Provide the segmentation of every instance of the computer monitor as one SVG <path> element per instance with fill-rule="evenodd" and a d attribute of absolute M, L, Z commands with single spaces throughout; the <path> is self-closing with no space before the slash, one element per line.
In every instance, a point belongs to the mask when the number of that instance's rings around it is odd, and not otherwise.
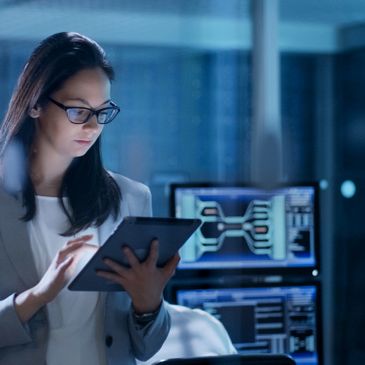
<path fill-rule="evenodd" d="M 320 323 L 319 284 L 309 283 L 305 285 L 289 285 L 252 287 L 208 288 L 189 287 L 191 288 L 178 288 L 175 293 L 177 304 L 193 308 L 200 308 L 210 313 L 222 322 L 230 336 L 233 343 L 240 354 L 278 354 L 283 353 L 291 355 L 298 365 L 318 365 L 322 363 L 320 349 Z"/>
<path fill-rule="evenodd" d="M 268 190 L 262 188 L 242 186 L 221 186 L 217 184 L 172 184 L 170 189 L 171 195 L 171 215 L 183 218 L 199 218 L 204 222 L 199 230 L 188 240 L 180 251 L 181 259 L 178 269 L 264 269 L 267 274 L 267 269 L 280 270 L 303 269 L 309 271 L 318 270 L 318 188 L 316 184 L 286 186 Z"/>

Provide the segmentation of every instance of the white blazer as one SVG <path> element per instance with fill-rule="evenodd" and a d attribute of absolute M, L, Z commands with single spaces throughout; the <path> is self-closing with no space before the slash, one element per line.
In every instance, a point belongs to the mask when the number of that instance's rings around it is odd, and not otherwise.
<path fill-rule="evenodd" d="M 17 315 L 14 304 L 14 295 L 36 285 L 40 279 L 37 274 L 25 223 L 18 219 L 24 215 L 24 209 L 19 200 L 0 189 L 0 365 L 45 365 L 48 333 L 48 322 L 45 307 L 38 311 L 27 323 L 23 325 Z M 157 352 L 166 338 L 170 327 L 170 317 L 164 304 L 155 320 L 142 327 L 136 323 L 131 311 L 131 300 L 125 292 L 112 292 L 106 294 L 105 303 L 105 323 L 104 330 L 108 365 L 131 365 L 136 363 L 135 358 L 146 360 Z M 126 215 L 147 216 L 152 216 L 151 194 L 148 188 L 144 185 L 120 175 L 110 173 L 120 187 L 122 195 L 120 216 L 115 221 L 111 215 L 99 228 L 99 241 L 103 243 Z"/>

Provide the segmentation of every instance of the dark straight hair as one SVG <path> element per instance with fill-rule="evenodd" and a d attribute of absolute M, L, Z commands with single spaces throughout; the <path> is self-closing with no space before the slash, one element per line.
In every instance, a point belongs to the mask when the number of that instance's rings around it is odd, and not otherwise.
<path fill-rule="evenodd" d="M 104 50 L 94 41 L 80 34 L 71 32 L 61 32 L 44 39 L 33 52 L 19 77 L 17 85 L 12 95 L 6 115 L 0 129 L 0 166 L 4 167 L 4 158 L 7 150 L 13 142 L 21 146 L 21 150 L 25 152 L 25 177 L 21 189 L 23 203 L 27 213 L 21 218 L 25 221 L 32 220 L 36 213 L 35 192 L 30 176 L 29 160 L 35 132 L 35 120 L 29 116 L 29 111 L 37 105 L 41 106 L 47 103 L 48 96 L 61 88 L 65 81 L 78 72 L 85 69 L 99 68 L 103 70 L 111 82 L 114 78 L 114 71 L 106 57 Z M 59 201 L 70 222 L 70 227 L 62 235 L 71 236 L 91 226 L 100 226 L 111 213 L 116 219 L 120 210 L 121 191 L 115 181 L 105 169 L 102 164 L 100 148 L 100 137 L 84 155 L 74 159 L 65 173 L 58 196 Z M 62 198 L 68 197 L 68 207 L 66 207 Z M 2 180 L 7 172 L 2 169 L 1 174 Z"/>

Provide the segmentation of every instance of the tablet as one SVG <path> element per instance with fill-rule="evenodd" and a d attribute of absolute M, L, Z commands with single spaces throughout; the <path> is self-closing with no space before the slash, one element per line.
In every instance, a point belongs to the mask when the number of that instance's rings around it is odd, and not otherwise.
<path fill-rule="evenodd" d="M 129 216 L 124 218 L 122 222 L 102 246 L 96 252 L 68 286 L 68 289 L 76 291 L 120 291 L 124 290 L 122 286 L 111 281 L 96 275 L 96 270 L 111 271 L 109 267 L 103 263 L 103 258 L 109 258 L 125 266 L 129 266 L 128 262 L 121 249 L 125 244 L 133 249 L 136 256 L 142 261 L 148 256 L 151 241 L 156 237 L 159 241 L 159 255 L 157 265 L 162 266 L 176 253 L 201 224 L 201 219 L 164 218 L 148 217 L 135 217 Z"/>

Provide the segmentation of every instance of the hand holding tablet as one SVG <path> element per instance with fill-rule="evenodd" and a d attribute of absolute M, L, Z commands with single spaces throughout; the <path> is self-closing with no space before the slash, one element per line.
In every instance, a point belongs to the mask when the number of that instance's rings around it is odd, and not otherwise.
<path fill-rule="evenodd" d="M 122 249 L 126 245 L 133 250 L 134 254 L 140 261 L 144 261 L 148 255 L 151 243 L 154 239 L 158 239 L 159 243 L 159 253 L 157 261 L 157 266 L 162 266 L 177 253 L 180 248 L 202 223 L 199 219 L 164 218 L 144 217 L 125 217 L 122 222 L 108 239 L 93 256 L 68 287 L 70 290 L 89 291 L 119 291 L 124 290 L 122 286 L 104 278 L 96 275 L 96 271 L 113 271 L 106 265 L 103 260 L 108 258 L 125 267 L 128 267 L 128 260 Z"/>

